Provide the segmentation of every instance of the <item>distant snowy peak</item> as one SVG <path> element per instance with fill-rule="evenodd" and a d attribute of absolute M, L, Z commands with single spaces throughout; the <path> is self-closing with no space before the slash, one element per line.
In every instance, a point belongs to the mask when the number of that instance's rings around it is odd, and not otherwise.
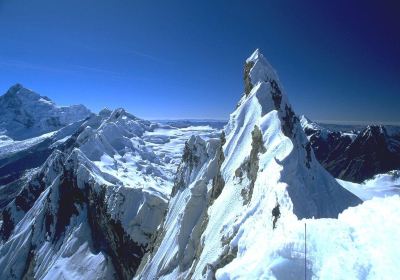
<path fill-rule="evenodd" d="M 99 112 L 99 116 L 104 117 L 109 117 L 111 114 L 112 112 L 113 111 L 108 108 L 104 108 Z"/>
<path fill-rule="evenodd" d="M 323 131 L 330 132 L 330 131 L 320 126 L 320 125 L 306 117 L 305 115 L 301 115 L 300 118 L 300 123 L 303 128 L 306 132 L 307 135 L 318 131 Z"/>
<path fill-rule="evenodd" d="M 2 113 L 0 117 L 0 134 L 6 135 L 16 140 L 21 140 L 38 136 L 48 132 L 54 131 L 74 122 L 84 119 L 92 114 L 84 105 L 62 106 L 58 106 L 46 96 L 42 96 L 24 87 L 20 84 L 16 84 L 9 89 L 3 96 L 0 96 L 0 110 Z"/>
<path fill-rule="evenodd" d="M 31 90 L 24 87 L 20 84 L 18 83 L 14 85 L 5 93 L 4 98 L 5 100 L 10 102 L 12 100 L 16 101 L 17 100 L 22 103 L 25 102 L 32 102 L 36 101 L 39 102 L 43 102 L 49 104 L 55 105 L 48 97 L 39 95 Z M 16 105 L 15 103 L 11 103 L 10 105 Z"/>

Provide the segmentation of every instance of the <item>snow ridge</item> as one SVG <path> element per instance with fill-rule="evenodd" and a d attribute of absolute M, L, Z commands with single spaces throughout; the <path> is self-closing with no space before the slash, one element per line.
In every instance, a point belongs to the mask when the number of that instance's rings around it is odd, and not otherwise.
<path fill-rule="evenodd" d="M 298 118 L 293 111 L 273 69 L 261 53 L 258 49 L 246 60 L 244 74 L 245 91 L 236 109 L 231 115 L 219 142 L 211 141 L 206 144 L 198 140 L 189 150 L 197 153 L 206 147 L 213 148 L 195 161 L 183 161 L 184 179 L 169 203 L 168 212 L 154 244 L 153 251 L 145 260 L 136 274 L 138 279 L 213 279 L 230 279 L 224 268 L 235 267 L 234 272 L 239 272 L 247 268 L 258 268 L 260 259 L 255 258 L 254 246 L 261 248 L 269 248 L 260 244 L 255 240 L 275 239 L 286 229 L 285 221 L 306 218 L 336 217 L 347 207 L 356 205 L 361 202 L 358 198 L 343 188 L 320 166 L 302 129 Z M 264 269 L 259 274 L 253 275 L 253 279 L 268 278 L 272 275 L 273 268 L 263 265 Z M 278 221 L 276 231 L 272 224 L 272 211 L 279 204 L 281 217 Z"/>

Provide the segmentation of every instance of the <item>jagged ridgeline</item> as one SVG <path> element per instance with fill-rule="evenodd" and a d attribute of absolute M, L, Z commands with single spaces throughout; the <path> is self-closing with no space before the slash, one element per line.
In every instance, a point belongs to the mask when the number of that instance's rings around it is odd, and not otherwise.
<path fill-rule="evenodd" d="M 300 122 L 288 100 L 276 73 L 258 49 L 246 60 L 244 72 L 244 93 L 223 132 L 207 139 L 193 135 L 185 144 L 179 166 L 174 165 L 170 152 L 171 146 L 161 146 L 168 141 L 154 133 L 158 125 L 135 117 L 121 109 L 86 115 L 62 139 L 57 138 L 46 144 L 47 160 L 19 182 L 20 190 L 3 208 L 0 235 L 0 279 L 205 279 L 231 277 L 246 278 L 251 268 L 255 274 L 268 254 L 274 254 L 274 244 L 292 231 L 288 228 L 303 218 L 336 218 L 344 209 L 358 204 L 360 200 L 342 187 L 320 166 L 302 129 Z M 22 93 L 46 106 L 53 106 L 49 99 L 41 99 L 18 86 L 10 94 L 11 101 L 19 99 L 17 92 Z M 51 121 L 44 126 L 29 123 L 29 116 L 24 113 L 22 120 L 28 119 L 27 126 L 41 132 L 57 126 Z M 259 271 L 267 279 L 273 268 Z M 272 215 L 279 204 L 279 215 Z M 20 127 L 14 133 L 22 137 Z M 296 269 L 297 262 L 289 263 Z"/>
<path fill-rule="evenodd" d="M 250 274 L 248 269 L 262 267 L 263 259 L 260 254 L 260 250 L 268 251 L 273 249 L 273 240 L 285 234 L 285 224 L 303 218 L 336 218 L 345 208 L 359 204 L 360 200 L 342 187 L 319 164 L 303 131 L 299 120 L 288 101 L 275 71 L 257 49 L 245 62 L 244 71 L 244 93 L 224 130 L 221 138 L 205 141 L 199 137 L 192 137 L 186 145 L 183 159 L 180 165 L 166 215 L 152 243 L 151 249 L 144 257 L 136 275 L 136 279 L 206 279 L 238 277 L 245 280 Z M 279 204 L 279 215 L 273 225 L 273 209 L 277 209 Z M 267 274 L 258 274 L 262 278 L 274 277 Z"/>
<path fill-rule="evenodd" d="M 338 126 L 345 131 L 331 130 L 326 128 L 311 121 L 302 115 L 301 120 L 302 127 L 309 139 L 315 153 L 316 157 L 320 162 L 334 177 L 353 182 L 362 182 L 373 177 L 378 174 L 386 173 L 400 168 L 400 131 L 399 127 L 393 126 L 371 125 L 366 127 L 362 126 Z"/>

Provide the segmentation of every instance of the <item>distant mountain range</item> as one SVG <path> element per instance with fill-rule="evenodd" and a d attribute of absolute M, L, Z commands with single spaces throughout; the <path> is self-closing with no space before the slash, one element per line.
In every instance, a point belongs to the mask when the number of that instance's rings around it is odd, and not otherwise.
<path fill-rule="evenodd" d="M 301 121 L 302 126 L 313 148 L 316 157 L 321 163 L 334 177 L 353 182 L 361 182 L 372 177 L 377 174 L 386 173 L 393 170 L 400 169 L 400 127 L 392 126 L 373 125 L 364 127 L 356 126 L 341 126 L 318 124 L 302 116 Z"/>

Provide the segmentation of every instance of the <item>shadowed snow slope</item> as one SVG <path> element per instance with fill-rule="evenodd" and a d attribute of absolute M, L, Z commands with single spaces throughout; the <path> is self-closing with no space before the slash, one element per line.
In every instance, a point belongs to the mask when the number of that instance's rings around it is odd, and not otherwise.
<path fill-rule="evenodd" d="M 227 269 L 232 269 L 239 276 L 251 279 L 259 279 L 274 273 L 265 263 L 261 263 L 256 247 L 266 250 L 273 250 L 272 240 L 282 238 L 286 228 L 286 221 L 295 222 L 300 218 L 335 218 L 345 209 L 361 202 L 357 197 L 340 186 L 318 163 L 298 119 L 289 103 L 275 72 L 257 49 L 246 62 L 244 72 L 245 92 L 219 140 L 205 141 L 199 138 L 192 138 L 186 145 L 182 162 L 179 168 L 167 214 L 150 251 L 144 259 L 137 273 L 138 279 L 196 279 L 205 278 L 230 279 Z M 272 211 L 279 203 L 281 216 L 277 221 L 275 231 L 273 227 Z M 259 272 L 248 278 L 246 273 L 240 274 L 245 265 L 249 269 L 258 268 Z"/>

